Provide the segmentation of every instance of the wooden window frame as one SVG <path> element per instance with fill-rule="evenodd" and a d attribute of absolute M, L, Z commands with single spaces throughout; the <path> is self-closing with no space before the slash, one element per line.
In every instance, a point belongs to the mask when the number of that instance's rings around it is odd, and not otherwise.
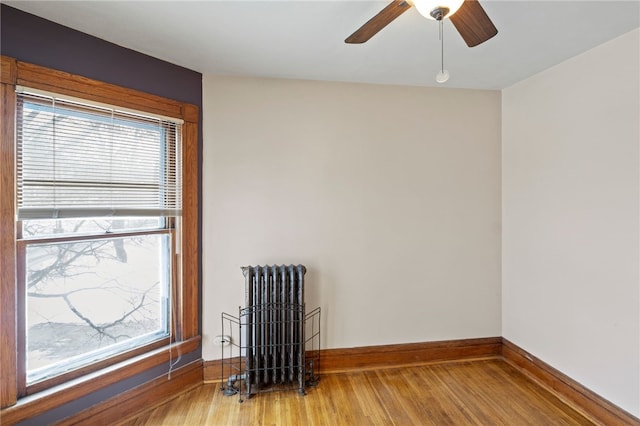
<path fill-rule="evenodd" d="M 198 129 L 199 110 L 197 106 L 63 72 L 1 56 L 0 62 L 0 267 L 0 369 L 3 378 L 0 382 L 0 417 L 12 424 L 73 400 L 78 397 L 130 377 L 167 362 L 178 355 L 196 350 L 200 344 L 198 321 L 199 296 L 198 291 Z M 21 388 L 17 354 L 20 337 L 17 329 L 18 321 L 17 255 L 18 251 L 15 200 L 15 155 L 16 85 L 38 89 L 126 108 L 183 119 L 183 197 L 180 246 L 176 247 L 180 265 L 176 273 L 181 274 L 181 286 L 177 289 L 173 309 L 177 321 L 174 335 L 179 337 L 173 344 L 152 345 L 143 353 L 134 351 L 125 357 L 116 357 L 115 361 L 99 366 L 104 368 L 78 378 L 71 383 L 65 382 L 23 400 L 19 398 Z"/>

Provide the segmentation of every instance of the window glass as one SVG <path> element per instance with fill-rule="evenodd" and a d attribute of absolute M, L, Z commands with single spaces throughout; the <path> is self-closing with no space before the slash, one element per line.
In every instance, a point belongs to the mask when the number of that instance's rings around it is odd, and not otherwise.
<path fill-rule="evenodd" d="M 63 218 L 97 216 L 179 216 L 181 207 L 180 178 L 180 148 L 181 128 L 178 123 L 131 114 L 28 93 L 21 93 L 18 98 L 18 125 L 17 210 L 19 219 Z"/>
<path fill-rule="evenodd" d="M 26 292 L 27 382 L 33 382 L 89 363 L 126 349 L 167 336 L 169 332 L 169 320 L 170 270 L 167 266 L 170 253 L 170 234 L 155 234 L 54 243 L 29 243 L 26 248 Z"/>
<path fill-rule="evenodd" d="M 173 229 L 174 219 L 181 215 L 181 124 L 170 120 L 61 98 L 54 94 L 32 93 L 25 89 L 18 94 L 16 140 L 17 214 L 21 256 L 18 261 L 19 279 L 22 289 L 25 365 L 27 386 L 170 336 L 170 298 L 174 284 L 172 238 L 179 238 L 179 231 Z"/>

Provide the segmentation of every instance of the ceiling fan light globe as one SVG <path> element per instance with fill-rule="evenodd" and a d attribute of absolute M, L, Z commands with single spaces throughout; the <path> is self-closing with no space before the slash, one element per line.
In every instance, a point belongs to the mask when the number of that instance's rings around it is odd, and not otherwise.
<path fill-rule="evenodd" d="M 436 74 L 436 82 L 441 84 L 444 83 L 449 80 L 450 75 L 448 71 L 446 70 L 442 70 Z"/>
<path fill-rule="evenodd" d="M 464 2 L 464 0 L 412 0 L 410 1 L 420 14 L 429 19 L 434 20 L 436 19 L 430 14 L 434 9 L 443 8 L 448 8 L 450 12 L 444 17 L 447 18 L 454 14 L 462 5 Z"/>

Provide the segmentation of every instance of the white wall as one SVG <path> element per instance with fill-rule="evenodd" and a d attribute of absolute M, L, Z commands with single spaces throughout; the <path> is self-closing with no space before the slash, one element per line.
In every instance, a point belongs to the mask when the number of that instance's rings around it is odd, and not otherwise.
<path fill-rule="evenodd" d="M 636 416 L 640 415 L 640 353 L 639 200 L 640 86 L 639 29 L 629 33 L 504 90 L 502 106 L 503 273 L 502 328 L 505 337 Z"/>
<path fill-rule="evenodd" d="M 322 308 L 323 347 L 330 348 L 482 337 L 500 335 L 500 92 L 208 76 L 204 76 L 204 176 L 203 181 L 204 359 L 220 358 L 211 340 L 220 332 L 220 312 L 235 313 L 244 302 L 244 282 L 240 265 L 301 263 L 307 266 L 307 306 Z"/>

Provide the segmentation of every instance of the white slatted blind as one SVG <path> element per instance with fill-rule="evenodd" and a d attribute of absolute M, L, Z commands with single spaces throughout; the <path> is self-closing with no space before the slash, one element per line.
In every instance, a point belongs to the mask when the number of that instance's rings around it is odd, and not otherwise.
<path fill-rule="evenodd" d="M 86 104 L 48 94 L 32 93 L 25 89 L 18 93 L 17 116 L 17 210 L 19 219 L 124 216 L 180 216 L 182 201 L 181 121 L 148 116 L 95 104 Z"/>

